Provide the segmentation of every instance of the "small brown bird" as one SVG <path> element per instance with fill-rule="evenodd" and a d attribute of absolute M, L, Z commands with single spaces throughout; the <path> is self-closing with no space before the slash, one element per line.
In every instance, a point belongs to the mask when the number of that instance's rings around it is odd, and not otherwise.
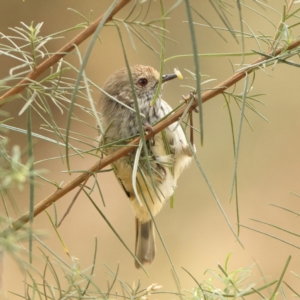
<path fill-rule="evenodd" d="M 133 172 L 133 167 L 136 151 L 114 162 L 113 167 L 118 179 L 130 200 L 131 205 L 136 218 L 136 238 L 135 255 L 141 264 L 151 263 L 155 256 L 155 239 L 152 219 L 149 210 L 154 217 L 160 211 L 164 203 L 173 195 L 177 180 L 184 168 L 190 163 L 192 154 L 182 128 L 174 122 L 162 132 L 155 135 L 152 141 L 147 142 L 148 154 L 151 166 L 152 180 L 145 162 L 145 154 L 143 150 L 139 159 L 139 165 L 136 178 L 132 178 Z M 105 133 L 101 138 L 102 145 L 110 145 L 103 148 L 109 154 L 115 151 L 125 144 L 124 140 L 139 134 L 139 130 L 136 113 L 127 107 L 134 108 L 134 99 L 127 69 L 121 69 L 109 77 L 103 88 L 106 93 L 102 93 L 100 97 L 101 124 Z M 158 86 L 159 74 L 155 69 L 149 66 L 137 65 L 131 67 L 131 71 L 136 95 L 144 127 L 147 131 L 151 131 L 151 127 L 173 110 L 161 97 L 161 91 L 153 107 L 150 105 Z M 176 73 L 162 76 L 163 83 L 177 77 Z M 139 263 L 135 260 L 135 267 L 140 268 Z M 111 98 L 107 94 L 117 99 L 120 103 Z M 153 180 L 156 186 L 152 185 Z"/>

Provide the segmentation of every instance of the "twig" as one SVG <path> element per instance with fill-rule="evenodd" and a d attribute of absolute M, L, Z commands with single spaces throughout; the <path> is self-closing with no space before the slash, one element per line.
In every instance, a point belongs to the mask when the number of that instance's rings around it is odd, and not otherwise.
<path fill-rule="evenodd" d="M 56 63 L 63 57 L 70 52 L 77 46 L 87 39 L 90 36 L 94 33 L 97 27 L 101 21 L 105 14 L 104 14 L 95 21 L 78 35 L 60 49 L 54 54 L 39 65 L 34 69 L 22 80 L 14 87 L 12 88 L 0 97 L 0 108 L 6 103 L 5 99 L 11 96 L 21 92 L 29 84 L 44 72 Z M 114 9 L 109 17 L 108 17 L 106 22 L 108 22 L 112 19 L 115 14 L 132 0 L 120 0 Z"/>
<path fill-rule="evenodd" d="M 34 207 L 34 216 L 38 215 L 53 203 L 57 201 L 62 197 L 85 181 L 88 177 L 102 169 L 108 165 L 126 155 L 135 149 L 137 145 L 139 145 L 140 138 L 138 137 L 127 145 L 114 153 L 102 159 L 84 173 L 80 175 L 70 182 L 65 186 L 43 200 Z M 211 90 L 205 92 L 202 96 L 202 101 L 203 103 L 220 94 L 233 85 L 242 79 L 248 74 L 259 68 L 259 64 L 270 58 L 263 56 L 248 67 L 241 71 L 240 71 L 221 83 Z M 186 107 L 190 103 L 187 103 L 164 120 L 153 127 L 153 133 L 156 134 L 179 119 L 185 111 Z M 12 223 L 10 227 L 4 230 L 2 234 L 6 234 L 11 230 L 18 230 L 21 226 L 29 221 L 29 212 L 28 212 Z M 292 43 L 286 50 L 292 50 L 300 45 L 300 39 Z M 197 101 L 194 101 L 194 104 L 190 106 L 189 112 L 195 109 L 198 105 Z M 282 48 L 275 50 L 274 56 L 278 56 L 282 52 Z M 152 135 L 145 135 L 146 140 L 150 139 Z"/>
<path fill-rule="evenodd" d="M 62 223 L 63 221 L 70 212 L 72 207 L 77 199 L 82 190 L 85 186 L 89 178 L 90 177 L 87 177 L 83 184 L 81 186 L 79 190 L 76 194 L 72 201 L 67 210 L 64 214 L 60 221 L 58 223 L 56 227 L 58 228 Z"/>

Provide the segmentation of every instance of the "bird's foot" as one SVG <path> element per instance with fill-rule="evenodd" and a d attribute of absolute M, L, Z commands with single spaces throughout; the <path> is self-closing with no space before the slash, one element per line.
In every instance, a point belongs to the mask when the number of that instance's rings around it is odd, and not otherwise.
<path fill-rule="evenodd" d="M 190 91 L 189 95 L 187 96 L 182 95 L 182 99 L 183 99 L 185 103 L 189 103 L 187 102 L 193 100 L 196 104 L 197 102 L 196 95 L 196 91 L 194 90 L 195 91 Z M 198 113 L 198 110 L 195 106 L 193 110 L 193 111 L 197 113 Z"/>
<path fill-rule="evenodd" d="M 155 144 L 154 136 L 154 132 L 153 128 L 150 124 L 146 123 L 144 123 L 143 126 L 144 130 L 147 135 L 149 134 L 151 135 L 150 140 L 151 146 L 154 146 Z"/>

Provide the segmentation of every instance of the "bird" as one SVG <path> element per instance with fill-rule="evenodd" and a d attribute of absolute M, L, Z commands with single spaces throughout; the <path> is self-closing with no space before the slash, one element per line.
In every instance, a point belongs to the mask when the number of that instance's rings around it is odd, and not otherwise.
<path fill-rule="evenodd" d="M 164 131 L 156 134 L 147 142 L 147 149 L 150 166 L 150 172 L 145 161 L 145 150 L 140 153 L 137 172 L 133 173 L 133 166 L 137 151 L 136 150 L 114 162 L 112 166 L 116 176 L 130 201 L 136 222 L 135 263 L 137 269 L 142 265 L 151 264 L 154 259 L 156 251 L 154 226 L 152 218 L 159 213 L 165 203 L 173 195 L 179 175 L 190 164 L 192 157 L 192 152 L 181 125 L 176 122 L 167 127 Z M 151 66 L 136 65 L 129 68 L 133 80 L 130 80 L 127 68 L 120 69 L 111 75 L 104 84 L 103 91 L 100 96 L 99 104 L 100 120 L 103 132 L 100 137 L 102 148 L 106 155 L 111 154 L 117 150 L 129 140 L 140 134 L 138 122 L 135 110 L 134 97 L 135 92 L 144 131 L 148 134 L 152 134 L 152 127 L 168 114 L 172 112 L 170 105 L 162 99 L 162 89 L 166 82 L 176 78 L 176 74 L 161 75 L 162 87 L 154 104 L 150 105 L 159 85 L 160 76 L 159 72 Z M 133 93 L 131 82 L 135 86 Z M 133 174 L 136 176 L 133 181 Z"/>

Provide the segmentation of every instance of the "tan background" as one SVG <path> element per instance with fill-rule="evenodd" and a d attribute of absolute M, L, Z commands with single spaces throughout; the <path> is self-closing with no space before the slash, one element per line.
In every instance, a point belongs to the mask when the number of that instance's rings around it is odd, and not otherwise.
<path fill-rule="evenodd" d="M 248 110 L 247 115 L 253 127 L 253 132 L 244 122 L 238 171 L 239 179 L 240 223 L 277 236 L 300 246 L 299 239 L 249 220 L 253 218 L 276 224 L 297 233 L 299 226 L 299 219 L 268 204 L 273 203 L 287 207 L 295 211 L 299 211 L 299 199 L 288 192 L 300 193 L 299 182 L 299 129 L 300 125 L 299 110 L 299 69 L 278 64 L 275 69 L 269 68 L 265 72 L 258 72 L 253 92 L 267 94 L 262 99 L 269 107 L 258 106 L 259 110 L 269 119 L 270 123 L 264 121 Z M 241 239 L 244 249 L 236 242 L 194 161 L 190 168 L 181 176 L 175 196 L 175 210 L 166 206 L 156 219 L 175 265 L 184 289 L 192 289 L 196 283 L 180 267 L 186 268 L 199 282 L 208 276 L 203 274 L 207 268 L 217 269 L 217 262 L 223 263 L 228 253 L 233 252 L 230 262 L 230 269 L 249 266 L 256 261 L 267 278 L 278 279 L 289 254 L 292 258 L 285 280 L 295 287 L 300 284 L 290 272 L 300 273 L 299 250 L 263 235 L 245 229 L 241 229 Z M 86 198 L 82 195 L 61 227 L 60 232 L 72 256 L 79 258 L 82 270 L 91 265 L 94 248 L 94 236 L 98 237 L 98 251 L 94 281 L 105 289 L 106 281 L 112 279 L 106 272 L 105 264 L 115 270 L 120 263 L 119 277 L 131 285 L 141 279 L 144 288 L 154 281 L 164 286 L 164 291 L 176 291 L 169 262 L 160 242 L 158 240 L 158 253 L 153 265 L 148 268 L 149 278 L 141 271 L 135 269 L 131 257 Z M 236 223 L 234 203 L 228 204 L 233 165 L 233 155 L 230 128 L 227 109 L 222 107 L 224 101 L 222 97 L 218 97 L 204 104 L 204 116 L 205 142 L 202 148 L 197 139 L 197 153 L 232 224 Z M 73 26 L 82 21 L 77 15 L 67 10 L 70 6 L 87 16 L 92 9 L 95 18 L 103 13 L 112 1 L 69 1 L 12 0 L 0 2 L 0 32 L 9 33 L 8 27 L 20 26 L 20 20 L 26 24 L 44 22 L 42 36 Z M 94 198 L 120 235 L 130 247 L 134 249 L 134 218 L 125 196 L 114 177 L 109 173 L 98 177 L 106 202 L 106 209 L 102 206 L 100 197 L 95 193 Z M 100 86 L 111 73 L 125 65 L 116 30 L 107 26 L 101 33 L 102 45 L 96 44 L 86 70 L 88 76 Z M 170 15 L 171 19 L 167 24 L 171 37 L 179 43 L 167 43 L 166 56 L 191 53 L 191 48 L 188 27 L 182 20 L 186 20 L 184 4 Z M 223 34 L 228 39 L 226 44 L 210 29 L 196 27 L 199 51 L 203 53 L 216 52 L 241 52 L 241 45 L 237 45 L 229 34 Z M 202 58 L 201 63 L 201 72 L 215 78 L 219 82 L 233 74 L 228 58 Z M 4 268 L 5 272 L 4 287 L 5 291 L 23 292 L 23 276 L 13 261 L 6 255 Z M 159 68 L 159 59 L 136 39 L 137 52 L 133 51 L 129 41 L 125 38 L 130 64 L 146 64 Z M 48 230 L 48 237 L 43 240 L 68 261 L 57 238 L 53 233 L 47 216 L 43 213 L 35 219 L 36 228 Z M 274 28 L 262 17 L 243 8 L 244 19 L 257 35 L 260 29 L 265 35 L 274 33 Z M 174 107 L 186 91 L 180 84 L 194 85 L 191 80 L 169 82 L 164 91 L 164 98 Z M 49 170 L 47 177 L 58 182 L 71 180 L 60 172 L 67 167 L 57 160 L 39 166 Z M 58 155 L 57 147 L 36 139 L 35 154 L 36 159 Z M 190 77 L 184 69 L 194 70 L 192 59 L 186 58 L 171 61 L 166 64 L 166 72 L 178 66 L 185 78 Z M 194 1 L 195 7 L 216 25 L 223 26 L 207 1 Z M 16 116 L 23 104 L 17 100 L 4 107 L 15 117 L 14 125 L 26 128 L 25 116 Z M 52 192 L 54 188 L 43 183 L 36 188 L 36 203 Z M 88 158 L 73 160 L 72 169 L 86 169 L 94 163 L 96 159 Z M 76 192 L 72 192 L 57 203 L 58 212 L 62 215 Z M 28 207 L 28 191 L 17 194 L 16 200 L 24 213 Z M 26 145 L 26 137 L 19 134 L 9 133 L 11 144 Z M 0 56 L 0 76 L 5 76 L 12 64 Z M 277 24 L 280 18 L 275 12 L 254 7 Z M 53 107 L 59 126 L 65 126 L 66 117 Z M 62 39 L 49 43 L 50 51 L 54 51 L 67 41 Z M 97 133 L 83 126 L 76 129 L 93 138 Z M 159 4 L 156 0 L 149 17 L 159 17 Z M 262 278 L 258 268 L 254 266 L 252 280 Z M 246 50 L 257 49 L 257 45 L 246 40 Z M 35 118 L 34 131 L 42 133 L 39 128 L 40 120 Z M 276 1 L 277 9 L 281 12 L 284 1 Z M 234 109 L 235 127 L 239 119 L 238 110 Z M 75 32 L 63 34 L 68 40 Z M 238 28 L 238 20 L 232 17 L 233 24 Z M 88 43 L 80 47 L 83 54 Z M 99 92 L 95 91 L 93 97 L 97 100 Z M 42 262 L 36 255 L 34 263 Z M 10 294 L 6 294 L 8 299 L 16 299 Z M 129 7 L 118 16 L 124 16 Z M 91 119 L 83 115 L 86 120 L 92 123 Z M 240 59 L 234 59 L 233 63 L 239 63 Z M 35 255 L 39 253 L 35 243 Z M 195 21 L 202 23 L 200 19 L 195 17 Z M 289 300 L 292 292 L 287 291 Z M 176 296 L 163 296 L 172 299 Z M 253 6 L 252 1 L 246 1 Z"/>

